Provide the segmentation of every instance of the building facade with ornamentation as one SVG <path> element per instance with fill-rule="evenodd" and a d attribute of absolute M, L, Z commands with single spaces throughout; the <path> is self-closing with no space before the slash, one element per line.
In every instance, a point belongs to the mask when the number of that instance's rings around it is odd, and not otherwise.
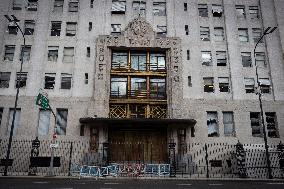
<path fill-rule="evenodd" d="M 58 140 L 84 141 L 89 144 L 88 152 L 95 155 L 102 148 L 108 148 L 108 161 L 116 162 L 125 161 L 166 162 L 168 158 L 168 144 L 175 144 L 175 153 L 186 154 L 192 151 L 189 146 L 193 143 L 225 143 L 234 144 L 238 141 L 251 144 L 264 144 L 259 101 L 257 92 L 262 92 L 263 113 L 268 143 L 275 144 L 284 139 L 284 63 L 283 59 L 284 47 L 284 3 L 280 0 L 148 0 L 140 1 L 128 0 L 1 0 L 0 7 L 0 124 L 0 139 L 8 139 L 10 131 L 16 92 L 16 86 L 20 87 L 19 100 L 16 112 L 13 139 L 34 139 L 37 135 L 40 140 L 49 140 L 55 131 Z M 39 108 L 34 102 L 40 90 L 48 94 L 50 104 L 57 118 L 56 126 L 51 111 Z M 4 15 L 14 15 L 19 19 L 18 23 L 25 35 L 26 45 L 24 49 L 22 35 L 15 25 L 6 21 Z M 278 27 L 274 32 L 264 37 L 257 46 L 254 54 L 255 45 L 267 27 Z M 256 89 L 256 64 L 258 69 L 260 87 Z M 23 50 L 23 72 L 19 73 L 21 53 Z"/>

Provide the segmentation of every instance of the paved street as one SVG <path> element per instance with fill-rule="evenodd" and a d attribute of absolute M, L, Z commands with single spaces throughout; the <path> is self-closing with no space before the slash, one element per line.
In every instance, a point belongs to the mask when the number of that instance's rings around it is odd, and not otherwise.
<path fill-rule="evenodd" d="M 93 179 L 69 179 L 47 178 L 6 178 L 0 177 L 0 188 L 3 189 L 134 189 L 138 188 L 149 189 L 187 189 L 185 188 L 192 189 L 248 189 L 284 189 L 284 180 L 274 181 L 253 181 L 245 180 L 247 181 L 237 180 L 231 181 L 227 180 L 223 181 L 213 180 L 208 181 L 204 180 L 170 180 L 162 179 L 158 180 L 150 179 L 108 179 L 110 180 L 104 179 L 97 180 Z"/>

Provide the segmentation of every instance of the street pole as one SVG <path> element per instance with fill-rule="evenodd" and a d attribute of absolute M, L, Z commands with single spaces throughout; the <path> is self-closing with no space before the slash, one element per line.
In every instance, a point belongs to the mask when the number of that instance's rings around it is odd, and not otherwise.
<path fill-rule="evenodd" d="M 22 78 L 22 71 L 24 55 L 24 51 L 26 47 L 25 42 L 25 35 L 24 33 L 19 26 L 17 22 L 20 21 L 13 15 L 11 15 L 13 19 L 11 19 L 8 15 L 4 15 L 6 18 L 10 23 L 14 23 L 16 26 L 20 31 L 22 35 L 24 42 L 24 44 L 21 53 L 21 58 L 20 71 L 20 75 L 19 80 L 20 81 L 16 80 L 16 88 L 17 88 L 15 101 L 12 122 L 10 130 L 9 140 L 8 145 L 6 158 L 4 172 L 4 176 L 7 176 L 8 169 L 9 163 L 9 158 L 11 150 L 12 139 L 13 137 L 13 133 L 15 121 L 16 109 L 17 109 L 19 93 L 20 85 L 18 82 L 20 82 Z"/>
<path fill-rule="evenodd" d="M 47 176 L 55 176 L 54 173 L 54 148 L 52 145 L 51 150 L 51 157 L 49 171 Z M 55 123 L 53 131 L 52 140 L 52 144 L 55 144 L 56 140 L 56 116 L 50 105 L 49 106 L 49 107 L 54 117 Z"/>
<path fill-rule="evenodd" d="M 274 178 L 272 176 L 271 164 L 270 160 L 268 147 L 267 136 L 265 125 L 263 112 L 262 97 L 262 93 L 260 87 L 261 85 L 259 79 L 258 70 L 258 66 L 256 63 L 256 58 L 255 53 L 256 55 L 256 49 L 259 43 L 260 43 L 264 36 L 273 32 L 274 32 L 277 27 L 275 27 L 271 29 L 271 27 L 267 27 L 269 28 L 266 28 L 262 35 L 259 39 L 255 45 L 253 53 L 255 63 L 256 71 L 257 88 L 258 98 L 260 107 L 261 121 L 263 132 L 265 146 L 266 160 L 267 160 L 268 174 L 269 179 L 270 179 Z"/>

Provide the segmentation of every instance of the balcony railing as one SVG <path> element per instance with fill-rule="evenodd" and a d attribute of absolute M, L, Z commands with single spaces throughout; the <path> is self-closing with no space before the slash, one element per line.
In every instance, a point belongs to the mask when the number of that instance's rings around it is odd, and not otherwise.
<path fill-rule="evenodd" d="M 165 100 L 167 98 L 166 93 L 166 92 L 153 91 L 149 90 L 131 90 L 127 91 L 127 94 L 123 93 L 118 90 L 116 91 L 111 91 L 110 94 L 110 98 L 113 99 L 154 99 Z"/>
<path fill-rule="evenodd" d="M 135 69 L 130 66 L 125 63 L 116 62 L 112 62 L 112 68 L 110 69 L 115 70 L 123 70 L 140 71 L 153 71 L 164 72 L 166 71 L 166 67 L 164 66 L 159 65 L 155 63 L 146 63 L 142 65 L 140 65 L 139 69 Z"/>

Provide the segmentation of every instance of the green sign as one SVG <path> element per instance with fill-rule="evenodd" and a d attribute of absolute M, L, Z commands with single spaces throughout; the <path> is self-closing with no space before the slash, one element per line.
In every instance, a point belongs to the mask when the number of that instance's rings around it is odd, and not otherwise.
<path fill-rule="evenodd" d="M 41 107 L 45 110 L 49 109 L 49 99 L 45 96 L 40 93 L 39 93 L 36 100 L 36 105 L 40 106 Z"/>

